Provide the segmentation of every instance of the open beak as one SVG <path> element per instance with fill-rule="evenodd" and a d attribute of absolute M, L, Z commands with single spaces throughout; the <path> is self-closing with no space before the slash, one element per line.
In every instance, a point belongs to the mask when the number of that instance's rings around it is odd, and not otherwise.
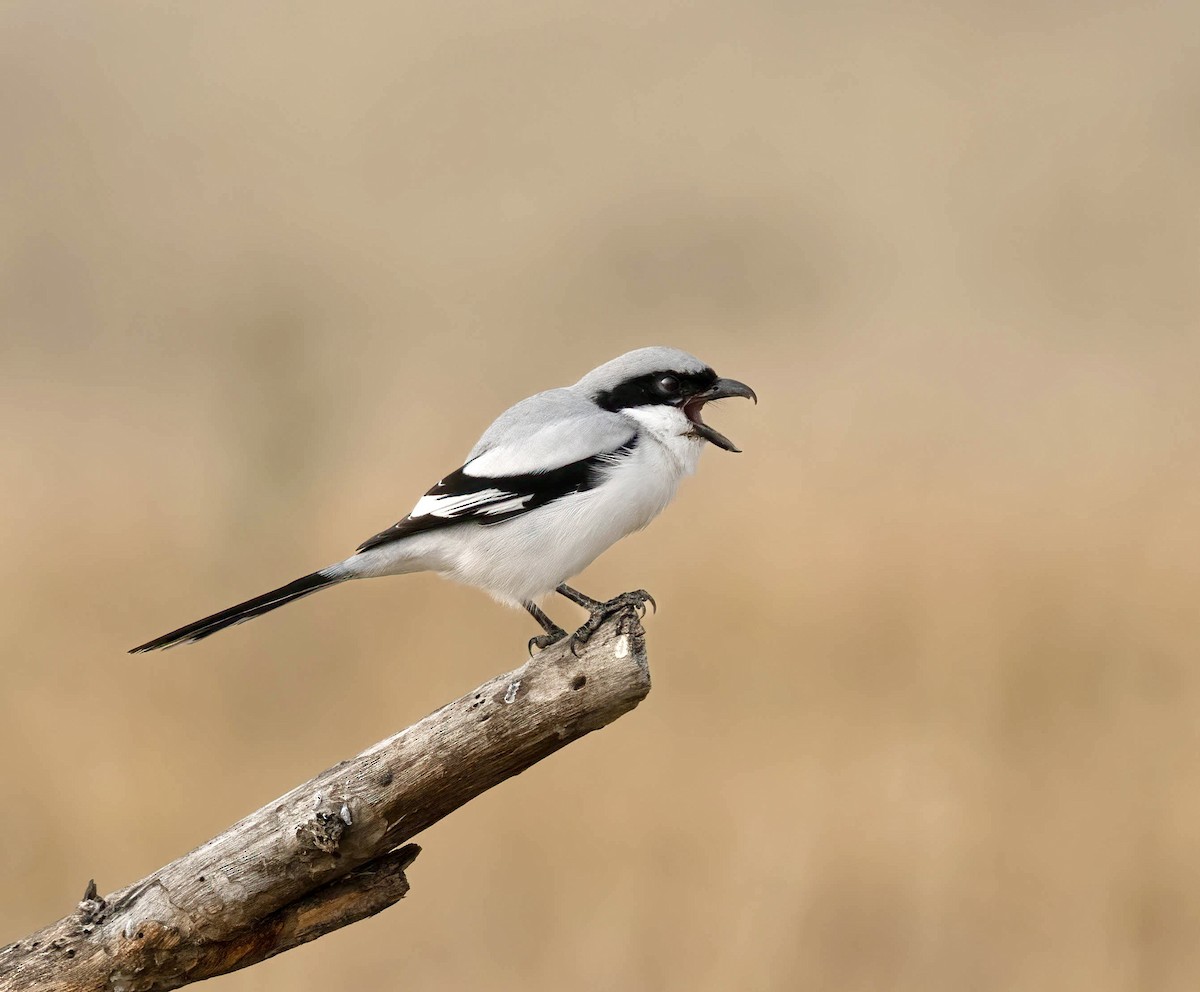
<path fill-rule="evenodd" d="M 683 411 L 693 425 L 693 433 L 728 451 L 740 452 L 733 442 L 719 432 L 703 422 L 700 412 L 706 402 L 733 397 L 751 398 L 757 405 L 757 397 L 752 388 L 736 380 L 720 378 L 709 389 L 688 398 L 683 405 Z"/>

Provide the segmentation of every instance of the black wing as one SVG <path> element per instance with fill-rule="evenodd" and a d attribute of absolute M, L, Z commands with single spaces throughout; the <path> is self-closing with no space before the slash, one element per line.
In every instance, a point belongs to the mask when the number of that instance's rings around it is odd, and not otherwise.
<path fill-rule="evenodd" d="M 548 471 L 493 477 L 468 475 L 464 466 L 442 480 L 427 493 L 407 517 L 359 545 L 357 552 L 363 552 L 418 533 L 458 524 L 473 523 L 485 526 L 495 525 L 533 511 L 566 496 L 595 488 L 604 480 L 606 468 L 610 468 L 632 453 L 639 438 L 635 435 L 619 447 Z"/>

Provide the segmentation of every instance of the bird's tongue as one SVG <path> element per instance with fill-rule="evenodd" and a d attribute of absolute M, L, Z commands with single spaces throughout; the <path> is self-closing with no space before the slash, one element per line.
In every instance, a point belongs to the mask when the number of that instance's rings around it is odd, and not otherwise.
<path fill-rule="evenodd" d="M 693 425 L 693 431 L 710 442 L 723 449 L 731 452 L 740 453 L 740 449 L 736 447 L 732 441 L 703 421 L 701 415 L 702 403 L 687 408 L 686 412 Z"/>

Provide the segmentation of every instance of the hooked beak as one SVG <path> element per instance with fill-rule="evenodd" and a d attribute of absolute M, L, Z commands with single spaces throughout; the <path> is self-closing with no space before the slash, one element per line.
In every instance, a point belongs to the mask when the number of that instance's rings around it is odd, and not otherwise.
<path fill-rule="evenodd" d="M 706 402 L 733 397 L 751 398 L 757 405 L 757 397 L 752 388 L 737 380 L 720 378 L 709 389 L 688 398 L 683 405 L 683 411 L 693 425 L 693 433 L 727 451 L 740 452 L 733 442 L 719 432 L 703 422 L 700 412 Z"/>

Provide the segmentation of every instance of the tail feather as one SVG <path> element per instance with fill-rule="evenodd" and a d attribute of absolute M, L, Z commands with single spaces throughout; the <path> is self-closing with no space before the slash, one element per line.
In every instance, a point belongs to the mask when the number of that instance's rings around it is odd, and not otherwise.
<path fill-rule="evenodd" d="M 345 574 L 326 574 L 327 570 L 312 573 L 271 591 L 162 635 L 130 650 L 129 653 L 141 653 L 199 640 L 228 627 L 255 618 L 286 604 L 348 578 Z"/>

